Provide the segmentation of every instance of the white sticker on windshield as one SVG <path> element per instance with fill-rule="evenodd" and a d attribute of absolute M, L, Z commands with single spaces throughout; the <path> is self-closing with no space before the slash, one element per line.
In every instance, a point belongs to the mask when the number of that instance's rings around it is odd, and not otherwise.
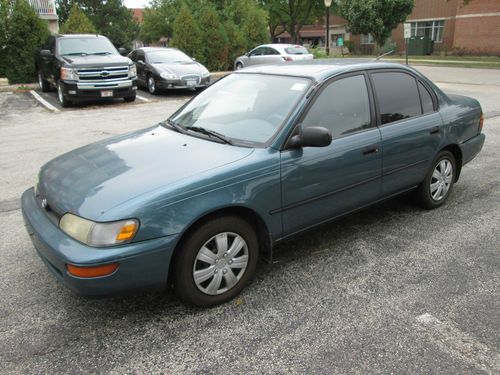
<path fill-rule="evenodd" d="M 306 86 L 306 84 L 304 83 L 295 83 L 291 88 L 290 90 L 297 91 L 302 91 Z"/>

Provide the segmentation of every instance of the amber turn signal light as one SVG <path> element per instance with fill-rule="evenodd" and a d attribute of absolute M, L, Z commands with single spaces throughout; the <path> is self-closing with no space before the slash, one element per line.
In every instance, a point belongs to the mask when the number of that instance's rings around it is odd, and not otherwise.
<path fill-rule="evenodd" d="M 76 266 L 71 264 L 67 264 L 66 267 L 69 274 L 79 277 L 84 278 L 88 278 L 106 276 L 111 274 L 117 270 L 119 266 L 117 262 L 109 264 L 98 266 Z"/>

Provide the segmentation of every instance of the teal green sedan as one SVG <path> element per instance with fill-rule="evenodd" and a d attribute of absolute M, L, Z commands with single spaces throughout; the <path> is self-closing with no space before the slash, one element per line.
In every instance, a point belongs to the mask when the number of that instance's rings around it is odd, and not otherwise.
<path fill-rule="evenodd" d="M 403 65 L 379 62 L 354 62 L 345 60 L 338 64 L 308 63 L 260 66 L 240 70 L 222 79 L 188 102 L 168 119 L 149 128 L 88 145 L 55 158 L 41 168 L 36 185 L 22 195 L 22 209 L 27 229 L 38 254 L 49 270 L 68 287 L 81 295 L 99 296 L 144 290 L 161 290 L 171 286 L 183 302 L 199 306 L 214 306 L 237 296 L 251 280 L 257 267 L 259 254 L 271 254 L 275 244 L 294 235 L 397 195 L 412 191 L 420 205 L 427 209 L 437 208 L 446 202 L 465 165 L 479 153 L 485 140 L 481 106 L 475 99 L 456 95 L 447 95 L 416 70 Z"/>

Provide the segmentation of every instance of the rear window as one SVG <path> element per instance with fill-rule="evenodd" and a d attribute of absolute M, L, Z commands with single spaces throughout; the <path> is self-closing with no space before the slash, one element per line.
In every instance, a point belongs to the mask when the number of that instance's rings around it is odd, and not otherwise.
<path fill-rule="evenodd" d="M 285 48 L 285 52 L 291 55 L 302 55 L 307 54 L 309 53 L 307 49 L 305 47 L 299 46 L 292 46 L 294 47 L 289 47 Z"/>

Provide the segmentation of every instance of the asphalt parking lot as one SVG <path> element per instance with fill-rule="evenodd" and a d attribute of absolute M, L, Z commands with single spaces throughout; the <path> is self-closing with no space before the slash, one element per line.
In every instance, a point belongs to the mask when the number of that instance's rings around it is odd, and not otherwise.
<path fill-rule="evenodd" d="M 277 246 L 273 264 L 262 263 L 253 282 L 238 299 L 212 309 L 185 308 L 170 292 L 108 299 L 88 300 L 76 296 L 55 280 L 37 256 L 23 225 L 19 202 L 21 192 L 32 186 L 40 166 L 57 155 L 87 143 L 148 126 L 164 119 L 190 97 L 189 91 L 151 97 L 142 90 L 138 94 L 151 101 L 95 103 L 58 111 L 48 111 L 29 93 L 0 93 L 0 362 L 3 374 L 32 373 L 67 373 L 260 374 L 359 374 L 388 373 L 492 374 L 500 372 L 500 71 L 458 68 L 419 67 L 421 71 L 446 91 L 475 97 L 482 103 L 485 116 L 486 143 L 480 155 L 466 166 L 448 202 L 439 210 L 425 211 L 412 205 L 410 197 L 404 196 L 311 231 Z M 54 104 L 55 92 L 42 96 Z"/>

